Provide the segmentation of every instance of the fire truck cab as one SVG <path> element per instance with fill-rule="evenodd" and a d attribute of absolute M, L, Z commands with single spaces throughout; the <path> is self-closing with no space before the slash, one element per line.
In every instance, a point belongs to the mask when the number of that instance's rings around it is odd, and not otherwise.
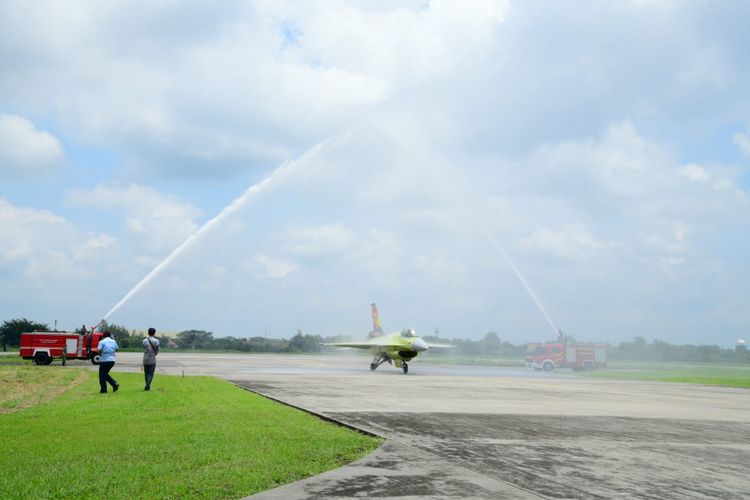
<path fill-rule="evenodd" d="M 67 359 L 78 359 L 89 360 L 96 365 L 100 363 L 100 356 L 96 350 L 103 333 L 96 331 L 92 333 L 62 332 L 45 332 L 35 331 L 22 333 L 21 337 L 19 355 L 24 359 L 32 360 L 37 365 L 50 365 L 55 358 L 61 358 L 64 365 Z"/>

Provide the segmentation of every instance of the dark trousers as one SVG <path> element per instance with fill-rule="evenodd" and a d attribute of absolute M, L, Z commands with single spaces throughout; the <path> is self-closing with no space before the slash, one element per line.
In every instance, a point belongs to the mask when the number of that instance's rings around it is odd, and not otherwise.
<path fill-rule="evenodd" d="M 112 361 L 110 362 L 101 362 L 99 365 L 99 372 L 100 392 L 107 393 L 107 382 L 114 387 L 118 386 L 117 382 L 109 375 L 110 370 L 112 369 L 116 362 Z"/>
<path fill-rule="evenodd" d="M 149 364 L 144 364 L 145 387 L 146 390 L 149 390 L 155 373 L 156 364 L 147 365 Z"/>

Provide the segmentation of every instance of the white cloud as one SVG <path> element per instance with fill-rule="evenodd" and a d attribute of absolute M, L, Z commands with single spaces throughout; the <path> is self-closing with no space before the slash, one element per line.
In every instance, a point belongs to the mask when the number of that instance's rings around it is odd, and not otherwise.
<path fill-rule="evenodd" d="M 737 145 L 744 154 L 750 156 L 750 139 L 747 134 L 737 132 L 732 136 L 733 143 Z"/>
<path fill-rule="evenodd" d="M 461 262 L 453 257 L 445 255 L 434 255 L 419 255 L 414 258 L 414 268 L 420 272 L 420 278 L 429 280 L 432 283 L 438 283 L 442 286 L 455 287 L 464 286 L 467 278 L 467 273 L 466 266 Z"/>
<path fill-rule="evenodd" d="M 252 262 L 245 262 L 244 265 L 245 270 L 253 272 L 258 265 L 262 268 L 263 274 L 272 278 L 284 278 L 291 273 L 298 269 L 298 266 L 293 262 L 289 260 L 271 257 L 264 254 L 256 254 L 254 257 Z"/>
<path fill-rule="evenodd" d="M 48 172 L 62 162 L 64 155 L 62 147 L 58 139 L 47 132 L 36 129 L 33 123 L 20 116 L 8 114 L 0 114 L 0 176 L 7 177 L 27 178 Z"/>
<path fill-rule="evenodd" d="M 286 242 L 284 246 L 287 251 L 295 255 L 308 256 L 331 256 L 351 250 L 357 242 L 357 235 L 341 224 L 334 223 L 315 226 L 293 228 L 287 231 L 285 238 Z"/>
<path fill-rule="evenodd" d="M 151 187 L 131 184 L 125 187 L 120 187 L 100 185 L 91 190 L 74 190 L 67 198 L 72 205 L 98 210 L 104 209 L 118 211 L 124 213 L 126 227 L 152 251 L 170 250 L 186 240 L 198 227 L 194 220 L 202 212 L 189 203 L 183 202 L 171 195 L 161 193 Z"/>
<path fill-rule="evenodd" d="M 666 257 L 661 259 L 662 262 L 671 266 L 677 266 L 683 264 L 685 261 L 685 259 L 680 257 Z"/>
<path fill-rule="evenodd" d="M 685 177 L 693 181 L 705 182 L 709 180 L 709 175 L 704 168 L 696 164 L 691 163 L 683 166 L 679 168 L 679 173 Z"/>
<path fill-rule="evenodd" d="M 355 261 L 360 268 L 362 274 L 380 286 L 388 288 L 398 287 L 401 282 L 401 267 L 407 255 L 408 250 L 407 243 L 402 237 L 392 231 L 376 228 L 371 228 L 353 253 Z"/>
<path fill-rule="evenodd" d="M 678 169 L 680 175 L 692 181 L 706 184 L 712 189 L 717 192 L 730 195 L 741 201 L 746 200 L 748 196 L 732 177 L 738 175 L 739 169 L 715 168 L 709 173 L 708 169 L 692 163 L 683 166 Z"/>
<path fill-rule="evenodd" d="M 694 51 L 690 51 L 686 57 L 686 63 L 677 75 L 677 79 L 685 84 L 708 87 L 712 90 L 722 91 L 726 89 L 728 68 L 726 66 L 723 53 L 716 47 L 702 48 Z"/>
<path fill-rule="evenodd" d="M 673 226 L 673 232 L 675 240 L 680 241 L 685 241 L 692 232 L 692 228 L 687 224 L 683 222 L 676 222 Z"/>
<path fill-rule="evenodd" d="M 689 234 L 689 228 L 684 228 L 678 224 L 676 227 L 665 229 L 664 233 L 651 233 L 642 235 L 642 243 L 645 249 L 657 252 L 663 254 L 681 254 L 685 252 L 688 247 L 688 243 L 686 240 L 686 235 Z"/>
<path fill-rule="evenodd" d="M 460 3 L 440 0 L 428 3 L 416 8 L 372 9 L 358 9 L 345 4 L 333 5 L 326 9 L 320 9 L 308 16 L 300 16 L 295 23 L 302 32 L 297 47 L 289 52 L 301 60 L 311 62 L 322 60 L 323 64 L 367 75 L 377 80 L 388 82 L 389 87 L 410 86 L 427 78 L 434 78 L 447 71 L 465 67 L 482 58 L 494 40 L 494 28 L 505 20 L 509 2 L 493 0 L 474 0 Z"/>
<path fill-rule="evenodd" d="M 563 259 L 579 260 L 600 249 L 602 245 L 580 222 L 558 230 L 545 227 L 536 228 L 531 235 L 523 239 L 521 243 L 524 248 L 537 251 Z"/>
<path fill-rule="evenodd" d="M 4 262 L 8 272 L 16 273 L 28 279 L 43 280 L 66 279 L 79 279 L 94 276 L 99 272 L 98 266 L 108 265 L 112 257 L 116 256 L 117 242 L 107 234 L 92 234 L 81 231 L 63 218 L 47 210 L 18 207 L 0 197 L 0 226 L 4 235 L 0 242 L 0 262 Z M 7 280 L 6 285 L 15 281 Z"/>
<path fill-rule="evenodd" d="M 624 196 L 636 196 L 643 195 L 654 181 L 659 182 L 669 158 L 665 152 L 656 144 L 641 137 L 631 123 L 627 122 L 610 126 L 601 141 L 587 146 L 584 151 L 578 151 L 579 156 L 577 161 L 588 166 L 593 177 L 598 183 L 600 187 L 614 194 Z M 650 179 L 650 183 L 643 183 L 646 178 Z"/>
<path fill-rule="evenodd" d="M 52 1 L 31 11 L 10 4 L 4 8 L 0 31 L 5 31 L 14 55 L 0 69 L 3 73 L 16 75 L 0 88 L 30 106 L 54 110 L 64 127 L 82 140 L 117 149 L 133 163 L 178 175 L 200 172 L 206 175 L 255 167 L 288 159 L 297 150 L 361 119 L 363 113 L 403 92 L 448 73 L 481 64 L 495 43 L 497 26 L 507 17 L 508 1 L 476 0 L 459 4 L 444 1 L 407 3 L 396 7 L 353 6 L 348 2 L 314 2 L 306 6 L 261 2 L 218 9 L 203 6 L 141 5 L 124 7 L 90 2 L 75 9 L 62 9 Z M 294 43 L 289 43 L 289 26 L 296 32 Z M 54 70 L 54 80 L 37 76 Z"/>

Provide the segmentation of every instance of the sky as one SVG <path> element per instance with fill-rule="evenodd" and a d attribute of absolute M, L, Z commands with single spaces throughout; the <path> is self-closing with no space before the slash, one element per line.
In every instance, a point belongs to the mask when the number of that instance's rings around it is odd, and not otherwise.
<path fill-rule="evenodd" d="M 370 302 L 377 302 L 384 330 L 415 328 L 418 334 L 477 340 L 492 330 L 514 344 L 552 339 L 557 328 L 581 340 L 617 343 L 637 336 L 674 343 L 731 346 L 750 335 L 750 47 L 750 3 L 744 1 L 628 0 L 615 2 L 499 1 L 224 1 L 0 1 L 0 321 L 23 317 L 66 330 L 97 323 L 167 257 L 233 202 L 232 209 L 203 229 L 106 319 L 131 329 L 208 330 L 217 336 L 290 338 L 299 329 L 305 334 L 364 336 L 370 329 Z"/>

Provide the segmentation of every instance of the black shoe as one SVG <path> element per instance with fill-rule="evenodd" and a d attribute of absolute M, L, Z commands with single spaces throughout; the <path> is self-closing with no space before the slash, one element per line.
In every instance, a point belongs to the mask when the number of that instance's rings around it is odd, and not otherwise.
<path fill-rule="evenodd" d="M 107 391 L 100 391 L 100 394 L 104 394 L 108 392 Z"/>
<path fill-rule="evenodd" d="M 119 384 L 113 386 L 113 392 L 117 392 L 119 389 Z"/>
<path fill-rule="evenodd" d="M 148 386 L 147 386 L 143 389 L 146 391 L 150 391 L 150 387 Z"/>

